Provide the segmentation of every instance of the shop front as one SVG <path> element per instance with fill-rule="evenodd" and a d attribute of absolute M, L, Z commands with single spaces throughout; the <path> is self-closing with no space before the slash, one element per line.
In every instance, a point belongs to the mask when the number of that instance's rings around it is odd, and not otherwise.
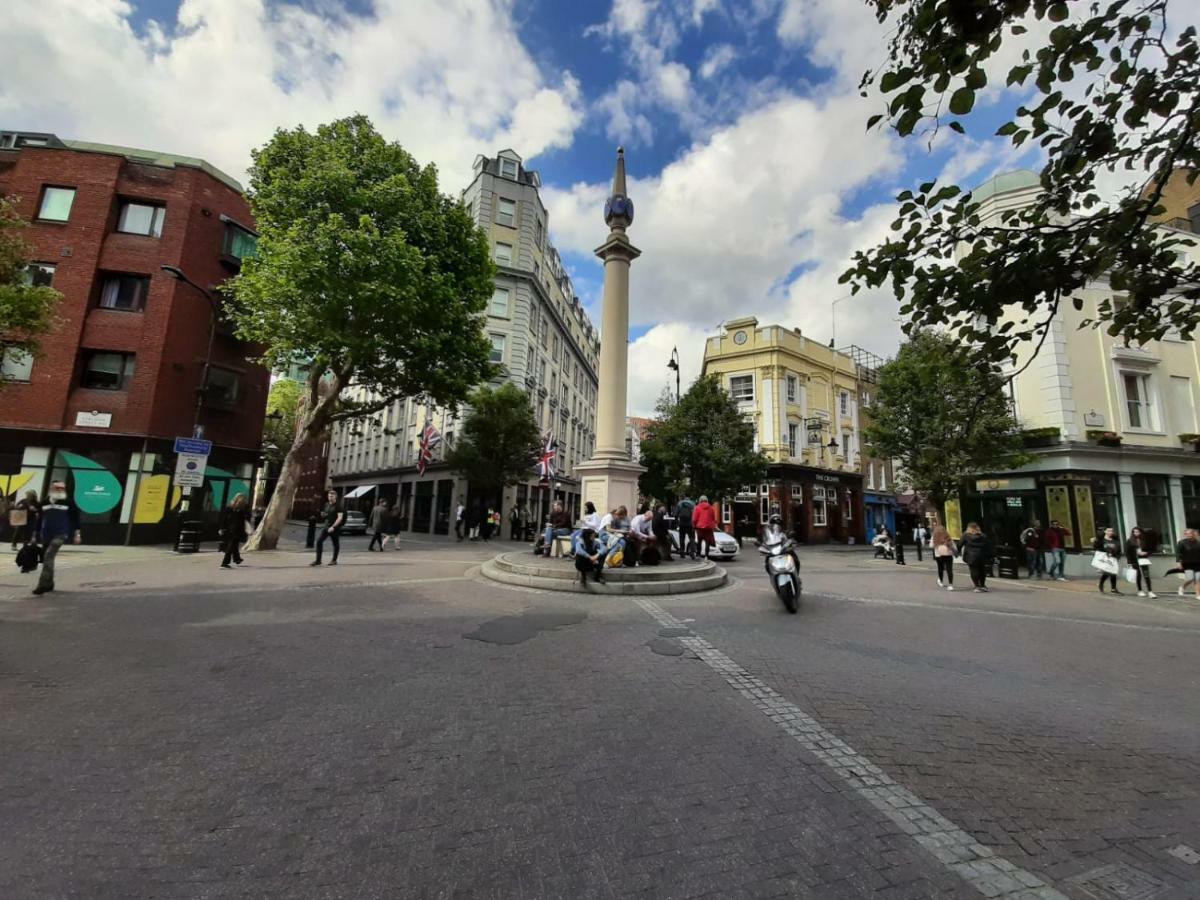
<path fill-rule="evenodd" d="M 722 526 L 735 536 L 743 539 L 756 537 L 764 524 L 774 515 L 780 516 L 783 528 L 799 541 L 808 544 L 837 543 L 863 543 L 865 531 L 862 477 L 855 473 L 840 473 L 799 466 L 771 466 L 768 470 L 768 480 L 758 485 L 743 485 L 730 503 L 722 503 Z"/>
<path fill-rule="evenodd" d="M 899 506 L 899 502 L 894 494 L 883 494 L 866 490 L 863 497 L 866 533 L 865 538 L 869 543 L 885 526 L 890 534 L 895 534 L 897 526 L 896 515 Z"/>

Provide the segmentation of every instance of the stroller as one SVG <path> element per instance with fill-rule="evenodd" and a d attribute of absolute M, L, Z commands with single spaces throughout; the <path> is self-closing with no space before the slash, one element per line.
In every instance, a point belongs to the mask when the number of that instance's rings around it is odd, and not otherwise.
<path fill-rule="evenodd" d="M 880 559 L 893 560 L 895 557 L 895 549 L 890 536 L 885 534 L 878 534 L 871 543 L 875 547 L 874 559 Z"/>

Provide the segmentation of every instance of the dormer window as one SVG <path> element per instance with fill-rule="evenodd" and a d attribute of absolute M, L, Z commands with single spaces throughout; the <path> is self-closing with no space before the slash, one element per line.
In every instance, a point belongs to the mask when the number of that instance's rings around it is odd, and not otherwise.
<path fill-rule="evenodd" d="M 502 157 L 500 159 L 500 168 L 501 176 L 510 179 L 516 180 L 518 173 L 518 163 L 514 160 Z"/>

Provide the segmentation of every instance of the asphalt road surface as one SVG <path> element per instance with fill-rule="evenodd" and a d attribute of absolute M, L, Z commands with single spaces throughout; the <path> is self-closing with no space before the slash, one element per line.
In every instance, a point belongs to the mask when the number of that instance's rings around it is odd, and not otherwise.
<path fill-rule="evenodd" d="M 250 555 L 242 570 L 220 571 L 213 553 L 184 558 L 155 552 L 64 565 L 56 593 L 36 599 L 10 568 L 0 581 L 0 898 L 611 898 L 1008 898 L 1012 900 L 1161 900 L 1200 897 L 1200 610 L 1190 601 L 1149 601 L 1001 582 L 987 595 L 937 590 L 928 571 L 872 561 L 862 552 L 802 551 L 806 595 L 799 616 L 784 613 L 751 551 L 730 566 L 731 586 L 711 594 L 658 598 L 585 597 L 510 589 L 478 579 L 478 562 L 512 544 L 406 544 L 400 552 L 366 553 L 364 540 L 348 539 L 338 568 L 312 569 L 301 552 Z"/>

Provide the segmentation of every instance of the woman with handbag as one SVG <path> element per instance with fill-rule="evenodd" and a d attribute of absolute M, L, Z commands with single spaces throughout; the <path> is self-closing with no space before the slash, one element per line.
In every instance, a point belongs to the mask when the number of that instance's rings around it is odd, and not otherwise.
<path fill-rule="evenodd" d="M 937 525 L 933 530 L 931 545 L 937 566 L 938 586 L 953 592 L 953 564 L 957 549 L 945 526 Z"/>
<path fill-rule="evenodd" d="M 231 558 L 238 566 L 243 563 L 240 551 L 240 543 L 247 537 L 249 529 L 248 505 L 246 494 L 240 493 L 235 495 L 222 514 L 220 524 L 221 549 L 224 554 L 221 567 L 229 570 Z"/>
<path fill-rule="evenodd" d="M 1113 528 L 1109 527 L 1105 529 L 1103 536 L 1097 538 L 1093 543 L 1093 551 L 1104 556 L 1093 558 L 1093 565 L 1100 570 L 1098 589 L 1103 593 L 1106 579 L 1111 583 L 1111 593 L 1119 595 L 1122 593 L 1117 589 L 1117 573 L 1120 567 L 1119 562 L 1122 548 Z"/>
<path fill-rule="evenodd" d="M 1146 542 L 1139 527 L 1134 526 L 1124 547 L 1126 560 L 1136 573 L 1136 583 L 1139 597 L 1157 598 L 1156 594 L 1152 591 L 1150 565 L 1150 554 L 1145 546 Z M 1143 580 L 1146 585 L 1143 590 Z"/>

